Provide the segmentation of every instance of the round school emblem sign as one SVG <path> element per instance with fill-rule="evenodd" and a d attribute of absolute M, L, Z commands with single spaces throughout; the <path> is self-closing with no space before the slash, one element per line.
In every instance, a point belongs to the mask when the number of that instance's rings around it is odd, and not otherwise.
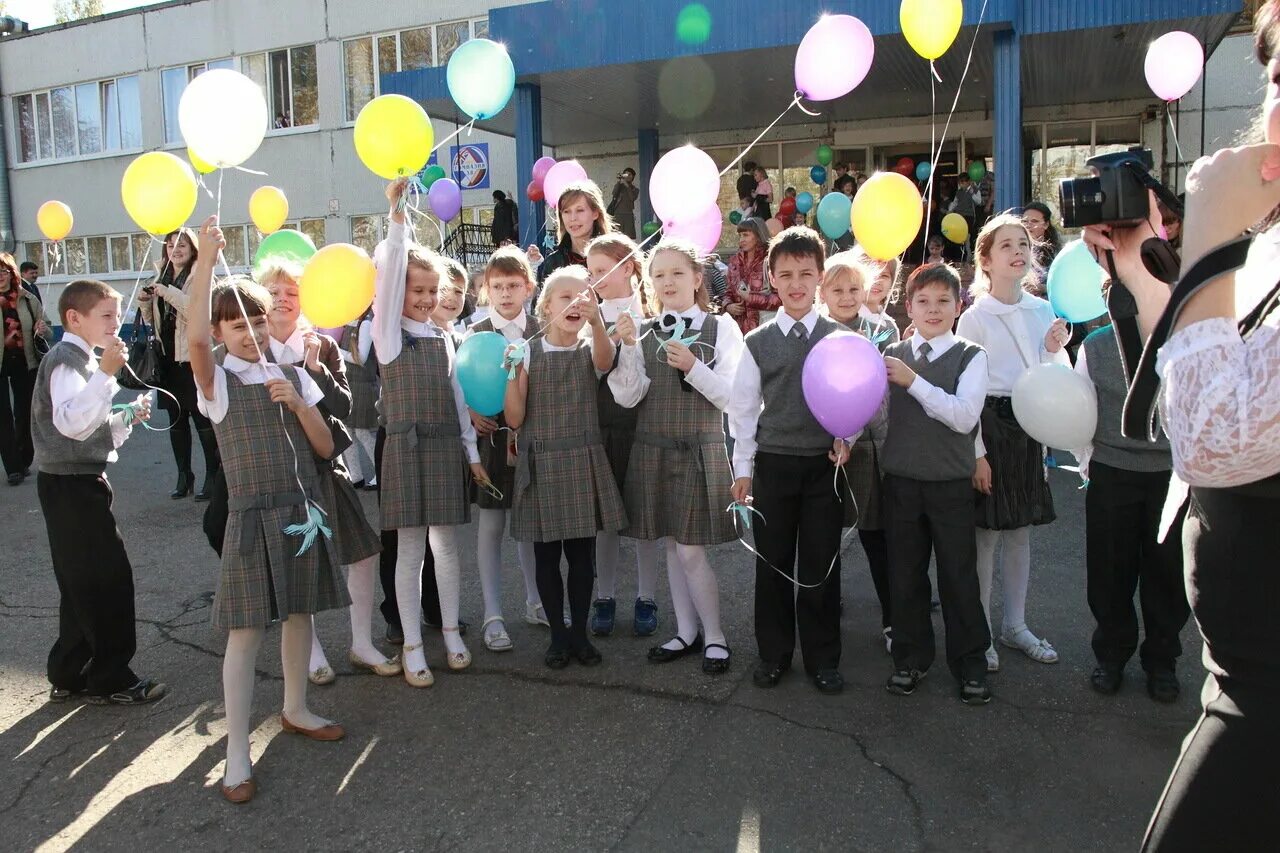
<path fill-rule="evenodd" d="M 462 189 L 474 189 L 483 188 L 487 182 L 489 166 L 487 146 L 466 145 L 458 147 L 453 164 L 455 176 Z"/>

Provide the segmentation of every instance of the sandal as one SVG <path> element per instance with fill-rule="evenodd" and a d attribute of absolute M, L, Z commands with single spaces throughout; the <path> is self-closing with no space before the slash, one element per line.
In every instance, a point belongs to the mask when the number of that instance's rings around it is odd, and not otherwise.
<path fill-rule="evenodd" d="M 726 644 L 718 643 L 706 643 L 704 647 L 704 656 L 702 664 L 702 670 L 708 674 L 723 674 L 729 670 L 731 661 L 731 651 Z M 705 651 L 713 648 L 721 649 L 726 653 L 726 657 L 722 658 L 710 658 L 705 655 Z"/>
<path fill-rule="evenodd" d="M 1047 639 L 1037 638 L 1028 628 L 1024 628 L 1012 637 L 1002 634 L 1000 640 L 1002 645 L 1023 651 L 1028 657 L 1037 662 L 1047 664 L 1053 664 L 1058 662 L 1059 658 L 1058 654 Z"/>
<path fill-rule="evenodd" d="M 482 627 L 483 641 L 486 648 L 494 653 L 512 651 L 514 646 L 509 634 L 505 630 L 505 624 L 502 617 L 490 617 L 484 621 Z M 499 627 L 496 631 L 490 632 L 487 627 L 493 623 L 497 623 Z"/>
<path fill-rule="evenodd" d="M 402 659 L 405 663 L 403 669 L 404 678 L 409 685 L 416 688 L 425 688 L 434 685 L 434 676 L 428 667 L 424 665 L 423 669 L 416 671 L 410 670 L 407 663 L 408 654 L 422 649 L 422 643 L 412 645 L 406 645 L 403 650 L 403 655 Z"/>

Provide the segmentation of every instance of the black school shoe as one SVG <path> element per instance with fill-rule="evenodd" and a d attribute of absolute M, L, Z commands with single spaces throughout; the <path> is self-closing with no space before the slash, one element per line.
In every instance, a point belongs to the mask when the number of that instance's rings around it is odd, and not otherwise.
<path fill-rule="evenodd" d="M 722 658 L 711 658 L 704 656 L 702 663 L 702 669 L 705 673 L 715 675 L 726 673 L 730 669 L 732 652 L 726 644 L 716 643 L 710 643 L 705 645 L 705 649 L 717 648 L 722 650 L 726 653 L 726 657 Z"/>
<path fill-rule="evenodd" d="M 24 480 L 24 475 L 20 472 L 8 474 L 7 481 L 9 486 L 16 486 L 21 484 Z"/>
<path fill-rule="evenodd" d="M 891 693 L 902 696 L 909 696 L 913 694 L 919 685 L 920 681 L 924 679 L 926 672 L 910 669 L 898 669 L 892 674 L 886 683 L 886 690 Z"/>
<path fill-rule="evenodd" d="M 760 661 L 753 673 L 753 683 L 758 687 L 766 689 L 776 687 L 784 675 L 790 668 L 790 662 L 776 662 Z"/>
<path fill-rule="evenodd" d="M 968 705 L 977 706 L 988 704 L 993 696 L 985 681 L 969 680 L 960 683 L 959 690 L 959 697 L 962 702 Z"/>
<path fill-rule="evenodd" d="M 1179 697 L 1180 687 L 1175 671 L 1170 670 L 1154 670 L 1147 673 L 1147 692 L 1152 700 L 1163 703 L 1175 703 Z"/>
<path fill-rule="evenodd" d="M 1093 671 L 1090 677 L 1090 683 L 1093 690 L 1102 695 L 1113 695 L 1117 693 L 1123 680 L 1123 667 L 1115 664 L 1100 663 Z"/>
<path fill-rule="evenodd" d="M 668 649 L 663 646 L 656 646 L 649 649 L 647 657 L 650 662 L 657 663 L 669 663 L 701 650 L 703 646 L 703 637 L 699 632 L 691 643 L 686 643 L 678 636 L 672 638 L 682 644 L 681 648 L 675 649 Z"/>
<path fill-rule="evenodd" d="M 841 673 L 835 669 L 819 669 L 811 678 L 812 682 L 819 692 L 828 695 L 835 695 L 841 693 L 844 688 L 844 680 Z"/>
<path fill-rule="evenodd" d="M 157 701 L 165 696 L 167 692 L 167 686 L 148 679 L 142 679 L 131 687 L 106 695 L 85 695 L 85 701 L 91 704 L 100 705 L 137 705 L 146 704 Z"/>
<path fill-rule="evenodd" d="M 580 643 L 575 645 L 571 651 L 573 657 L 577 660 L 580 665 L 587 666 L 595 666 L 602 663 L 602 655 L 590 642 L 585 640 Z"/>
<path fill-rule="evenodd" d="M 569 664 L 571 660 L 570 651 L 566 648 L 553 646 L 548 649 L 544 656 L 544 664 L 549 668 L 558 670 L 566 668 Z"/>

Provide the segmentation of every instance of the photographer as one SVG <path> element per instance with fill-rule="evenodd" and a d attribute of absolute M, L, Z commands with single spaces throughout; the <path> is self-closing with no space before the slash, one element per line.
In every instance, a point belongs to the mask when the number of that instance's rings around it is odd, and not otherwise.
<path fill-rule="evenodd" d="M 1191 488 L 1183 532 L 1188 593 L 1204 640 L 1204 663 L 1210 672 L 1202 693 L 1203 714 L 1186 742 L 1147 833 L 1144 850 L 1270 850 L 1280 832 L 1275 769 L 1280 761 L 1280 733 L 1274 723 L 1280 700 L 1280 636 L 1273 627 L 1280 590 L 1276 562 L 1280 547 L 1280 350 L 1280 313 L 1275 305 L 1280 264 L 1280 86 L 1280 1 L 1269 0 L 1256 15 L 1257 56 L 1267 68 L 1268 84 L 1262 106 L 1265 143 L 1224 150 L 1198 161 L 1188 175 L 1181 280 L 1171 299 L 1166 285 L 1147 272 L 1138 254 L 1154 229 L 1144 223 L 1132 228 L 1092 226 L 1085 237 L 1096 250 L 1113 250 L 1120 279 L 1137 302 L 1139 325 L 1150 349 L 1135 375 L 1128 406 L 1144 409 L 1151 357 L 1158 351 L 1161 423 L 1169 439 L 1176 475 Z"/>
<path fill-rule="evenodd" d="M 619 230 L 635 240 L 637 234 L 636 229 L 634 206 L 639 196 L 639 188 L 634 185 L 636 174 L 632 168 L 627 167 L 617 175 L 617 181 L 613 189 L 611 200 L 607 208 L 607 212 L 614 220 Z"/>

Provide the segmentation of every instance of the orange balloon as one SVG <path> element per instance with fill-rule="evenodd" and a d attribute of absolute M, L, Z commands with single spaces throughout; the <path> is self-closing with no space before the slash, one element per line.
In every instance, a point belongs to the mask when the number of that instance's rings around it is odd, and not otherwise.
<path fill-rule="evenodd" d="M 70 207 L 64 203 L 53 199 L 41 205 L 37 213 L 37 223 L 40 230 L 47 239 L 55 242 L 64 239 L 72 229 L 74 220 Z"/>
<path fill-rule="evenodd" d="M 374 263 L 364 250 L 351 244 L 329 244 L 316 252 L 305 265 L 299 287 L 299 301 L 301 311 L 314 326 L 325 328 L 341 327 L 360 317 L 373 301 L 376 271 Z"/>

